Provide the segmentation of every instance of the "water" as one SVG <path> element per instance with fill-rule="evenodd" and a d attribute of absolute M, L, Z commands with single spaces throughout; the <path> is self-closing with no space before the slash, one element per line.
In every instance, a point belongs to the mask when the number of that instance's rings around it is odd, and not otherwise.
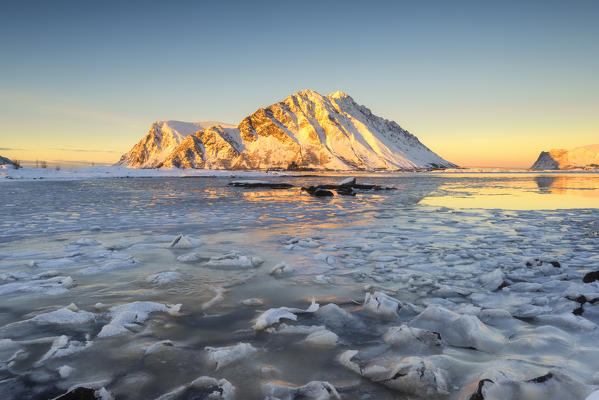
<path fill-rule="evenodd" d="M 236 388 L 238 399 L 263 398 L 269 384 L 302 385 L 312 381 L 328 381 L 340 390 L 342 399 L 400 399 L 403 394 L 341 365 L 337 358 L 344 350 L 362 350 L 362 361 L 383 364 L 409 356 L 427 356 L 445 375 L 448 385 L 444 398 L 460 398 L 485 371 L 511 370 L 519 383 L 554 370 L 574 378 L 583 391 L 598 383 L 595 323 L 599 322 L 599 304 L 586 303 L 582 317 L 571 313 L 579 304 L 565 298 L 565 292 L 599 293 L 596 283 L 581 284 L 584 273 L 599 269 L 599 174 L 377 174 L 358 176 L 359 181 L 391 186 L 398 189 L 322 199 L 302 194 L 299 189 L 277 190 L 230 188 L 228 178 L 187 178 L 99 179 L 84 181 L 7 182 L 0 185 L 0 341 L 0 362 L 0 393 L 2 398 L 51 398 L 80 383 L 97 382 L 119 399 L 152 399 L 205 375 L 229 380 Z M 484 351 L 447 343 L 440 349 L 398 349 L 384 345 L 383 336 L 388 327 L 409 323 L 431 303 L 462 314 L 476 316 L 504 339 L 500 347 Z M 303 342 L 307 333 L 294 335 L 252 330 L 253 322 L 262 311 L 280 306 L 307 308 L 313 296 L 321 306 L 334 302 L 352 317 L 351 322 L 336 314 L 318 313 L 301 314 L 288 325 L 324 326 L 339 337 L 334 347 L 314 347 Z M 111 319 L 110 307 L 136 301 L 183 305 L 179 313 L 158 312 L 125 327 L 126 334 L 98 338 L 98 334 Z M 366 291 L 380 290 L 403 302 L 402 312 L 391 320 L 361 309 Z M 73 304 L 94 317 L 82 324 L 19 322 Z M 248 342 L 258 351 L 217 370 L 205 348 L 228 346 Z M 265 261 L 258 268 L 206 267 L 205 260 L 233 251 Z M 73 354 L 41 360 L 61 334 L 86 346 Z M 299 186 L 340 181 L 336 176 L 270 177 Z M 483 288 L 481 275 L 500 269 L 508 288 Z M 168 248 L 179 233 L 203 242 L 195 248 Z M 155 273 L 174 270 L 178 279 L 160 285 L 147 279 Z M 269 271 L 282 261 L 294 268 L 294 273 L 274 278 Z M 559 261 L 560 268 L 526 267 L 527 260 Z M 492 319 L 482 311 L 501 308 L 513 317 Z M 200 262 L 182 263 L 176 257 L 197 251 Z M 210 307 L 201 307 L 222 289 L 224 299 Z M 146 355 L 146 347 L 164 340 L 173 342 Z M 247 298 L 259 298 L 264 304 L 251 306 L 240 304 Z M 66 364 L 74 369 L 67 377 L 60 377 L 58 369 Z M 550 318 L 545 316 L 572 316 L 576 320 Z M 76 243 L 81 238 L 96 241 Z"/>

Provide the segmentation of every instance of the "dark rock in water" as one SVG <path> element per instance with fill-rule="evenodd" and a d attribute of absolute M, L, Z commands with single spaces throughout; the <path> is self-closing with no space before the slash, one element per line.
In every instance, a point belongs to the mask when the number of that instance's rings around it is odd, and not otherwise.
<path fill-rule="evenodd" d="M 535 378 L 531 379 L 525 382 L 534 383 L 543 383 L 552 378 L 554 374 L 550 373 L 546 373 L 548 374 Z"/>
<path fill-rule="evenodd" d="M 580 305 L 579 307 L 572 311 L 573 314 L 579 316 L 583 314 L 584 310 L 583 305 Z"/>
<path fill-rule="evenodd" d="M 494 383 L 492 380 L 488 379 L 481 379 L 478 384 L 477 391 L 471 395 L 468 399 L 469 400 L 484 400 L 484 397 L 482 393 L 482 389 L 485 382 L 489 382 Z"/>
<path fill-rule="evenodd" d="M 576 297 L 566 296 L 567 299 L 582 304 L 586 303 L 588 300 L 585 295 L 580 295 Z"/>
<path fill-rule="evenodd" d="M 82 387 L 78 387 L 52 400 L 98 400 L 95 394 L 96 390 L 91 388 Z"/>
<path fill-rule="evenodd" d="M 599 271 L 594 271 L 586 274 L 583 278 L 583 282 L 586 283 L 591 283 L 595 281 L 599 280 Z"/>
<path fill-rule="evenodd" d="M 499 291 L 497 290 L 502 290 L 504 288 L 509 286 L 510 284 L 508 282 L 504 281 L 498 286 L 499 287 L 495 290 Z"/>
<path fill-rule="evenodd" d="M 302 187 L 302 190 L 314 195 L 318 189 L 326 191 L 334 190 L 340 195 L 344 195 L 355 196 L 357 190 L 373 191 L 386 190 L 393 190 L 396 188 L 376 185 L 370 184 L 357 184 L 355 178 L 348 178 L 337 184 L 325 184 L 307 187 Z M 334 194 L 329 194 L 321 194 L 321 196 L 329 196 Z"/>
<path fill-rule="evenodd" d="M 262 181 L 234 181 L 227 184 L 234 187 L 255 188 L 259 188 L 280 189 L 288 189 L 293 187 L 294 185 L 287 183 L 274 182 Z"/>
<path fill-rule="evenodd" d="M 328 190 L 322 189 L 317 189 L 313 194 L 314 196 L 319 197 L 327 197 L 334 196 L 334 193 Z"/>
<path fill-rule="evenodd" d="M 531 260 L 527 261 L 525 265 L 528 267 L 537 266 L 541 266 L 545 263 L 551 264 L 553 267 L 557 268 L 561 268 L 561 264 L 557 261 L 548 261 L 537 258 L 533 259 L 535 260 Z"/>
<path fill-rule="evenodd" d="M 334 193 L 329 190 L 324 189 L 320 186 L 311 186 L 307 187 L 302 187 L 301 190 L 306 192 L 313 196 L 320 197 L 327 197 L 334 196 Z"/>

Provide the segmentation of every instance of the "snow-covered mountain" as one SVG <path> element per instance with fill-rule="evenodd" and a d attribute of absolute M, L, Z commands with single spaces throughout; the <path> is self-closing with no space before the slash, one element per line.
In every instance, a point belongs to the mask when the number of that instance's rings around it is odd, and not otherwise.
<path fill-rule="evenodd" d="M 216 125 L 230 127 L 234 126 L 215 121 L 186 122 L 167 120 L 169 121 L 158 121 L 153 123 L 146 136 L 141 139 L 129 152 L 123 155 L 117 164 L 140 168 L 153 168 L 162 164 L 165 160 L 180 143 L 186 137 L 194 133 L 209 127 Z"/>
<path fill-rule="evenodd" d="M 13 161 L 5 157 L 1 156 L 0 157 L 0 166 L 4 165 L 8 165 L 10 166 L 14 165 Z"/>
<path fill-rule="evenodd" d="M 571 150 L 563 149 L 553 149 L 548 152 L 543 151 L 530 169 L 564 169 L 587 168 L 599 168 L 599 144 L 594 144 L 575 148 Z"/>
<path fill-rule="evenodd" d="M 414 136 L 394 122 L 376 116 L 367 108 L 358 104 L 349 96 L 342 92 L 335 92 L 325 97 L 312 90 L 302 90 L 279 102 L 258 110 L 243 119 L 237 127 L 221 124 L 198 129 L 193 133 L 184 135 L 174 127 L 172 120 L 167 123 L 169 130 L 155 122 L 148 134 L 128 153 L 121 158 L 120 164 L 135 167 L 163 166 L 170 167 L 222 169 L 257 169 L 293 167 L 338 170 L 392 170 L 451 167 L 455 165 L 443 159 L 426 147 Z M 190 125 L 184 125 L 184 133 L 194 128 Z M 177 135 L 168 132 L 176 131 Z"/>

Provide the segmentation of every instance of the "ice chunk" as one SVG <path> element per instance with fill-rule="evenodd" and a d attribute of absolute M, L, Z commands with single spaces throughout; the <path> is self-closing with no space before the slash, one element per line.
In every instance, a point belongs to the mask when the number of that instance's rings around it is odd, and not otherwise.
<path fill-rule="evenodd" d="M 350 187 L 356 184 L 356 178 L 354 177 L 349 177 L 345 179 L 344 179 L 337 184 L 339 186 L 350 186 Z"/>
<path fill-rule="evenodd" d="M 64 366 L 59 367 L 57 371 L 59 373 L 60 377 L 64 379 L 70 376 L 74 369 L 71 367 L 67 365 L 62 365 Z"/>
<path fill-rule="evenodd" d="M 165 312 L 171 315 L 177 315 L 181 308 L 181 304 L 173 305 L 167 305 L 160 303 L 145 301 L 138 301 L 130 303 L 124 304 L 109 308 L 111 319 L 110 323 L 104 326 L 99 333 L 97 337 L 108 337 L 123 334 L 132 333 L 128 328 L 135 326 L 146 321 L 150 313 L 155 312 Z"/>
<path fill-rule="evenodd" d="M 311 313 L 316 312 L 319 308 L 319 304 L 315 302 L 314 297 L 310 306 L 305 310 L 294 308 L 283 307 L 270 309 L 262 313 L 255 321 L 253 327 L 254 330 L 263 330 L 268 327 L 279 322 L 282 319 L 298 320 L 295 314 L 300 313 Z"/>
<path fill-rule="evenodd" d="M 72 278 L 68 276 L 57 276 L 46 279 L 43 278 L 43 274 L 37 275 L 27 275 L 28 279 L 20 279 L 1 285 L 0 286 L 0 295 L 6 295 L 18 293 L 31 293 L 49 295 L 60 295 L 68 292 L 70 288 L 74 286 L 74 282 Z"/>
<path fill-rule="evenodd" d="M 375 360 L 363 366 L 351 360 L 359 353 L 355 350 L 348 350 L 339 355 L 339 362 L 347 368 L 375 382 L 380 383 L 396 391 L 421 398 L 426 398 L 433 396 L 445 395 L 449 394 L 446 371 L 437 367 L 425 357 L 406 357 L 396 361 L 391 360 L 390 362 L 384 361 L 380 363 Z"/>
<path fill-rule="evenodd" d="M 56 358 L 68 356 L 75 353 L 79 352 L 89 347 L 92 344 L 89 341 L 84 343 L 79 341 L 71 341 L 69 337 L 65 335 L 63 335 L 55 339 L 50 348 L 33 366 L 37 367 L 41 366 L 47 360 L 51 358 Z"/>
<path fill-rule="evenodd" d="M 320 381 L 312 381 L 303 386 L 291 386 L 278 381 L 276 382 L 270 382 L 264 385 L 263 390 L 266 399 L 292 400 L 296 399 L 319 400 L 341 399 L 341 398 L 334 386 L 328 382 Z"/>
<path fill-rule="evenodd" d="M 172 341 L 170 340 L 163 340 L 150 345 L 145 347 L 144 350 L 144 355 L 148 355 L 153 353 L 159 349 L 165 347 L 173 347 L 174 345 Z"/>
<path fill-rule="evenodd" d="M 154 284 L 161 286 L 167 285 L 174 282 L 179 281 L 183 279 L 183 275 L 176 271 L 162 271 L 148 276 L 146 279 L 146 282 Z"/>
<path fill-rule="evenodd" d="M 184 263 L 193 263 L 208 259 L 208 257 L 204 256 L 201 254 L 197 252 L 191 252 L 177 257 L 177 261 Z"/>
<path fill-rule="evenodd" d="M 216 268 L 232 267 L 233 268 L 255 268 L 259 266 L 265 261 L 260 258 L 242 255 L 236 252 L 231 252 L 223 255 L 212 257 L 207 261 L 202 264 L 204 266 Z"/>
<path fill-rule="evenodd" d="M 576 330 L 589 331 L 596 329 L 597 325 L 593 322 L 583 317 L 571 314 L 572 313 L 567 313 L 563 314 L 554 314 L 538 315 L 534 318 L 541 323 L 553 325 Z"/>
<path fill-rule="evenodd" d="M 410 327 L 405 324 L 397 327 L 390 327 L 385 334 L 384 337 L 385 342 L 394 346 L 404 348 L 413 351 L 423 347 L 438 347 L 442 345 L 442 339 L 439 333 L 413 327 Z"/>
<path fill-rule="evenodd" d="M 409 323 L 410 326 L 431 330 L 435 332 L 439 332 L 444 340 L 450 345 L 462 347 L 472 347 L 478 350 L 494 353 L 498 351 L 505 344 L 506 340 L 502 334 L 487 326 L 479 320 L 476 316 L 459 314 L 437 305 L 431 305 Z"/>
<path fill-rule="evenodd" d="M 216 364 L 216 370 L 219 370 L 220 368 L 250 356 L 258 351 L 251 344 L 245 343 L 238 343 L 237 345 L 217 348 L 211 347 L 207 347 L 204 349 L 208 351 L 208 359 L 212 362 Z"/>
<path fill-rule="evenodd" d="M 325 329 L 319 330 L 311 333 L 304 339 L 304 343 L 315 346 L 322 347 L 334 347 L 337 343 L 338 337 L 335 333 Z"/>
<path fill-rule="evenodd" d="M 371 313 L 382 317 L 385 319 L 393 319 L 398 316 L 398 312 L 402 305 L 400 301 L 381 292 L 376 291 L 373 293 L 366 293 L 364 302 L 362 309 Z"/>
<path fill-rule="evenodd" d="M 272 275 L 276 277 L 279 277 L 293 273 L 295 269 L 284 262 L 282 262 L 274 266 L 270 273 Z"/>
<path fill-rule="evenodd" d="M 125 257 L 127 258 L 110 261 L 100 266 L 96 266 L 88 267 L 79 272 L 83 275 L 95 275 L 107 272 L 124 269 L 130 268 L 142 262 L 137 258 L 130 256 Z"/>
<path fill-rule="evenodd" d="M 203 244 L 201 240 L 193 238 L 189 236 L 180 234 L 170 243 L 169 248 L 178 248 L 185 249 L 197 247 Z"/>
<path fill-rule="evenodd" d="M 481 275 L 479 278 L 483 288 L 490 291 L 494 291 L 498 289 L 503 283 L 505 278 L 503 273 L 500 269 L 496 269 L 489 273 Z"/>
<path fill-rule="evenodd" d="M 162 395 L 155 400 L 177 400 L 197 398 L 204 398 L 212 400 L 234 400 L 235 396 L 235 388 L 230 382 L 225 379 L 218 380 L 214 378 L 206 376 L 203 376 L 196 379 L 190 383 L 179 387 L 168 393 Z"/>
<path fill-rule="evenodd" d="M 22 322 L 26 322 L 28 321 L 40 324 L 85 324 L 94 320 L 95 318 L 95 314 L 90 312 L 79 310 L 77 308 L 73 303 L 68 307 L 62 308 L 55 311 L 40 314 L 30 319 Z"/>

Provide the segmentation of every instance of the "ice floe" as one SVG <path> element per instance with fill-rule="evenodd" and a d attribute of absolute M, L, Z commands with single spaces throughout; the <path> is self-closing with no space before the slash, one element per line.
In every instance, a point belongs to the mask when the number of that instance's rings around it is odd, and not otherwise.
<path fill-rule="evenodd" d="M 459 314 L 440 306 L 431 305 L 409 323 L 410 326 L 429 330 L 440 333 L 441 337 L 449 344 L 454 346 L 472 348 L 483 351 L 493 353 L 499 351 L 505 344 L 506 340 L 504 336 L 499 332 L 481 322 L 475 315 Z"/>
<path fill-rule="evenodd" d="M 210 257 L 210 259 L 202 263 L 203 266 L 214 268 L 255 268 L 259 266 L 264 263 L 264 260 L 258 257 L 242 255 L 237 252 L 231 252 L 222 255 Z"/>
<path fill-rule="evenodd" d="M 239 343 L 235 345 L 215 348 L 216 347 L 206 347 L 205 349 L 208 353 L 208 357 L 209 361 L 216 365 L 216 370 L 238 361 L 249 357 L 258 351 L 258 350 L 248 343 Z"/>
<path fill-rule="evenodd" d="M 304 310 L 296 308 L 283 307 L 277 308 L 272 308 L 259 315 L 256 319 L 253 326 L 254 330 L 262 330 L 281 321 L 282 319 L 297 320 L 296 314 L 307 313 L 314 313 L 319 309 L 319 305 L 313 298 L 310 306 Z"/>
<path fill-rule="evenodd" d="M 190 383 L 179 387 L 170 392 L 164 394 L 156 398 L 156 400 L 183 400 L 187 399 L 226 400 L 234 400 L 236 391 L 234 386 L 227 379 L 218 379 L 206 376 L 201 376 Z"/>
<path fill-rule="evenodd" d="M 289 384 L 285 384 L 281 382 L 269 382 L 263 386 L 263 391 L 265 399 L 272 400 L 276 399 L 281 400 L 308 399 L 306 400 L 323 400 L 342 399 L 334 386 L 328 382 L 318 381 L 312 381 L 302 386 L 294 386 Z"/>
<path fill-rule="evenodd" d="M 145 322 L 149 317 L 149 314 L 155 312 L 165 312 L 171 315 L 177 315 L 181 308 L 181 304 L 171 305 L 147 301 L 138 301 L 130 303 L 124 304 L 109 308 L 109 314 L 111 318 L 110 322 L 102 327 L 101 331 L 97 335 L 101 338 L 131 333 L 131 328 L 137 327 L 141 323 Z"/>

